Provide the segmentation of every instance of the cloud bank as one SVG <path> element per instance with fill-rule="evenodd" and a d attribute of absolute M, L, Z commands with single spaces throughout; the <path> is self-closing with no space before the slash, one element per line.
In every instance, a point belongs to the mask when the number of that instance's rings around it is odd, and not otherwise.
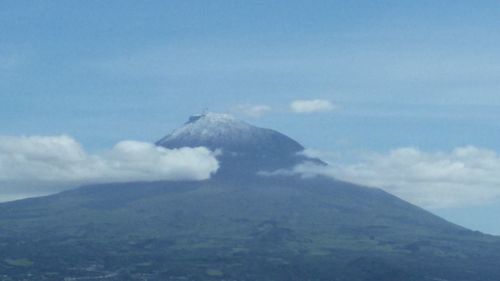
<path fill-rule="evenodd" d="M 295 167 L 292 173 L 307 176 L 323 175 L 364 185 L 381 188 L 406 200 L 422 207 L 434 209 L 456 207 L 485 204 L 500 199 L 500 155 L 494 151 L 470 146 L 456 148 L 449 152 L 427 152 L 414 148 L 399 148 L 386 153 L 375 153 L 364 157 L 358 162 L 354 164 L 345 164 L 333 163 L 329 166 L 319 166 L 309 163 L 303 164 Z"/>
<path fill-rule="evenodd" d="M 216 172 L 219 166 L 214 153 L 203 147 L 192 148 L 166 149 L 149 143 L 133 141 L 121 141 L 110 150 L 97 154 L 88 154 L 76 140 L 68 136 L 46 136 L 18 137 L 0 136 L 0 190 L 6 186 L 33 186 L 66 185 L 71 186 L 89 183 L 166 180 L 201 180 L 206 179 Z"/>
<path fill-rule="evenodd" d="M 312 99 L 314 100 L 296 100 L 291 102 L 290 104 L 290 108 L 293 112 L 298 113 L 312 113 L 325 112 L 332 111 L 335 107 L 330 101 L 326 100 L 316 99 Z"/>

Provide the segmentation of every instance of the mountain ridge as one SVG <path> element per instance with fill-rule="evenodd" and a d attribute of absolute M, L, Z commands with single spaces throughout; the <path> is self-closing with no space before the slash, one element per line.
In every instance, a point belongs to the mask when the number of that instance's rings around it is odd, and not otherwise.
<path fill-rule="evenodd" d="M 475 232 L 449 222 L 377 188 L 370 188 L 321 176 L 306 178 L 295 175 L 259 176 L 258 171 L 292 167 L 298 163 L 314 160 L 297 154 L 296 150 L 304 147 L 287 137 L 274 131 L 240 124 L 245 132 L 257 130 L 266 136 L 258 139 L 262 145 L 249 151 L 242 145 L 228 146 L 223 142 L 209 141 L 213 149 L 222 149 L 219 159 L 222 168 L 209 180 L 183 182 L 161 181 L 99 184 L 86 186 L 49 196 L 0 204 L 0 281 L 29 280 L 107 280 L 112 281 L 135 280 L 222 280 L 245 281 L 255 280 L 396 281 L 430 281 L 443 280 L 466 281 L 494 281 L 500 276 L 500 238 Z M 207 144 L 207 139 L 182 143 L 177 137 L 157 144 L 169 148 Z M 184 126 L 202 125 L 207 115 L 192 117 Z M 294 144 L 274 152 L 270 147 L 281 146 L 282 142 Z M 217 122 L 240 122 L 216 116 Z M 269 147 L 268 142 L 277 142 Z"/>

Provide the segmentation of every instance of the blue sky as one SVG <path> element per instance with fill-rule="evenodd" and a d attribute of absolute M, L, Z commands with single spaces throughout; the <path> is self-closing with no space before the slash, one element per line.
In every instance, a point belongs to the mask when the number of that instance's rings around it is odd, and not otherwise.
<path fill-rule="evenodd" d="M 472 146 L 494 152 L 500 151 L 500 132 L 498 122 L 500 102 L 500 34 L 500 2 L 493 1 L 287 1 L 1 1 L 0 9 L 0 136 L 69 134 L 91 152 L 105 150 L 122 140 L 155 141 L 186 120 L 187 116 L 207 108 L 213 111 L 228 112 L 240 105 L 266 105 L 273 109 L 261 118 L 241 117 L 257 125 L 274 128 L 289 135 L 309 147 L 330 152 L 334 159 L 343 163 L 354 162 L 365 153 L 383 153 L 403 147 L 414 147 L 425 153 L 449 152 L 458 147 Z M 454 221 L 485 231 L 500 233 L 493 214 L 500 212 L 500 205 L 494 200 L 484 205 L 441 209 L 434 211 Z M 331 101 L 337 108 L 330 112 L 314 114 L 295 114 L 289 110 L 289 103 L 298 99 L 321 99 Z"/>

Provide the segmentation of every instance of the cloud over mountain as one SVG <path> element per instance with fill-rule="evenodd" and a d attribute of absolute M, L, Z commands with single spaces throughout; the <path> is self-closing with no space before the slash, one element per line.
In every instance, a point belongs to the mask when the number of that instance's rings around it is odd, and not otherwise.
<path fill-rule="evenodd" d="M 86 183 L 163 180 L 201 180 L 209 178 L 212 173 L 216 172 L 219 166 L 214 154 L 206 148 L 202 147 L 190 148 L 168 149 L 144 142 L 130 141 L 121 141 L 110 150 L 97 154 L 88 154 L 76 140 L 68 136 L 43 136 L 21 137 L 1 136 L 0 141 L 0 183 L 15 183 L 20 186 L 24 184 L 57 185 L 74 185 Z"/>
<path fill-rule="evenodd" d="M 290 104 L 290 108 L 293 112 L 298 113 L 310 113 L 325 112 L 333 110 L 335 108 L 334 104 L 327 100 L 315 99 L 311 100 L 296 100 L 291 102 Z"/>
<path fill-rule="evenodd" d="M 439 208 L 456 207 L 486 203 L 500 198 L 500 155 L 494 151 L 470 146 L 456 148 L 450 152 L 427 152 L 414 148 L 399 148 L 386 153 L 376 153 L 366 156 L 355 164 L 345 164 L 333 163 L 329 166 L 319 166 L 311 164 L 305 164 L 294 167 L 293 172 L 305 176 L 324 175 L 365 185 L 379 187 L 408 201 L 427 208 Z"/>

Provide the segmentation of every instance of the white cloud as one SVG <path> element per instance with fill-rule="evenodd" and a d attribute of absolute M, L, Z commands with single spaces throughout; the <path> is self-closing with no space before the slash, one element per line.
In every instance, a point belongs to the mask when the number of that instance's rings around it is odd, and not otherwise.
<path fill-rule="evenodd" d="M 450 152 L 425 152 L 415 148 L 399 148 L 384 154 L 376 153 L 366 156 L 356 164 L 344 164 L 334 163 L 329 166 L 320 166 L 308 163 L 294 167 L 293 173 L 305 176 L 324 175 L 368 186 L 379 187 L 408 201 L 420 206 L 433 209 L 483 204 L 496 200 L 500 198 L 500 155 L 494 151 L 469 146 L 457 148 Z"/>
<path fill-rule="evenodd" d="M 219 167 L 214 153 L 204 147 L 190 148 L 167 149 L 148 143 L 133 141 L 121 141 L 110 150 L 99 154 L 88 154 L 75 139 L 67 136 L 57 136 L 43 137 L 39 136 L 27 137 L 15 137 L 1 136 L 0 141 L 0 194 L 4 186 L 10 186 L 10 194 L 13 186 L 29 186 L 32 193 L 34 185 L 45 186 L 59 186 L 63 185 L 72 186 L 87 183 L 164 180 L 201 180 L 209 178 Z"/>
<path fill-rule="evenodd" d="M 244 104 L 242 105 L 238 105 L 232 108 L 231 111 L 238 114 L 242 114 L 253 118 L 258 118 L 270 112 L 272 109 L 270 106 L 266 105 L 256 105 Z"/>
<path fill-rule="evenodd" d="M 312 99 L 314 100 L 296 100 L 291 102 L 290 104 L 290 108 L 293 112 L 298 113 L 310 113 L 325 112 L 333 110 L 335 107 L 330 101 L 326 100 L 316 99 Z"/>
<path fill-rule="evenodd" d="M 304 156 L 311 158 L 325 158 L 325 155 L 327 155 L 327 153 L 323 151 L 315 149 L 310 148 L 306 148 L 296 154 Z M 326 157 L 329 158 L 331 157 Z"/>

